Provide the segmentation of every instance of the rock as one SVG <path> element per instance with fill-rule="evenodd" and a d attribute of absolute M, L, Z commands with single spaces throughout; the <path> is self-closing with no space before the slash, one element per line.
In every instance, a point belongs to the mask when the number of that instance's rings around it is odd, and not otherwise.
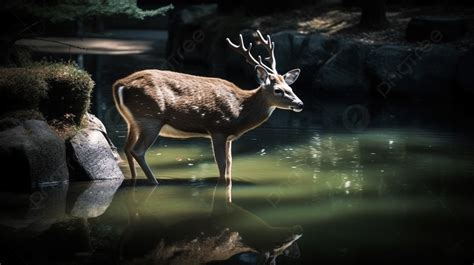
<path fill-rule="evenodd" d="M 291 58 L 293 62 L 297 62 L 292 67 L 301 69 L 300 77 L 297 84 L 301 84 L 305 86 L 305 88 L 310 87 L 320 68 L 335 54 L 336 54 L 340 47 L 340 42 L 334 38 L 330 38 L 318 33 L 314 33 L 306 36 L 299 46 L 293 46 L 299 48 L 294 51 Z"/>
<path fill-rule="evenodd" d="M 409 42 L 419 42 L 428 41 L 434 43 L 448 42 L 458 40 L 466 34 L 467 30 L 467 23 L 465 19 L 461 18 L 432 17 L 428 16 L 419 16 L 411 19 L 407 26 L 406 31 L 406 37 Z"/>
<path fill-rule="evenodd" d="M 371 49 L 371 46 L 352 43 L 346 43 L 339 52 L 332 57 L 323 65 L 313 81 L 313 84 L 316 88 L 317 94 L 321 95 L 338 97 L 367 98 L 371 84 L 370 80 L 366 72 L 365 61 Z"/>
<path fill-rule="evenodd" d="M 0 131 L 4 131 L 4 130 L 18 126 L 21 126 L 21 121 L 15 118 L 10 117 L 6 117 L 0 120 Z"/>
<path fill-rule="evenodd" d="M 461 59 L 460 59 L 456 76 L 456 82 L 463 92 L 463 93 L 473 97 L 474 93 L 474 48 L 462 54 Z"/>
<path fill-rule="evenodd" d="M 376 78 L 376 86 L 375 88 L 379 94 L 385 97 L 390 93 L 393 93 L 390 95 L 409 93 L 410 89 L 405 86 L 410 85 L 406 83 L 407 76 L 406 72 L 411 72 L 412 64 L 405 65 L 404 61 L 408 59 L 415 54 L 410 47 L 386 45 L 376 49 L 371 52 L 367 60 L 367 65 L 369 73 Z M 410 59 L 406 62 L 412 62 Z"/>
<path fill-rule="evenodd" d="M 100 121 L 96 118 L 89 115 L 89 122 L 88 127 L 82 129 L 73 137 L 68 142 L 68 159 L 72 178 L 76 180 L 97 180 L 120 179 L 124 177 L 117 163 L 117 156 L 115 147 L 112 147 L 110 141 L 106 135 L 105 129 Z"/>
<path fill-rule="evenodd" d="M 69 191 L 68 197 L 71 202 L 70 208 L 68 212 L 71 216 L 87 218 L 97 217 L 103 214 L 107 209 L 111 203 L 116 192 L 123 180 L 121 179 L 114 179 L 116 180 L 98 181 L 87 182 L 87 186 L 81 186 L 79 190 Z"/>
<path fill-rule="evenodd" d="M 88 113 L 86 113 L 87 123 L 88 128 L 91 129 L 96 130 L 101 132 L 107 141 L 112 151 L 114 156 L 117 161 L 120 161 L 120 156 L 116 147 L 108 136 L 107 131 L 103 123 L 95 115 Z"/>
<path fill-rule="evenodd" d="M 296 31 L 283 31 L 271 35 L 271 39 L 275 44 L 275 56 L 277 64 L 278 73 L 283 74 L 288 71 L 297 67 L 297 60 L 299 56 L 304 48 L 303 46 L 308 36 L 301 34 Z M 268 56 L 267 51 L 262 48 L 260 48 L 258 52 L 266 57 Z M 307 46 L 307 40 L 305 45 Z"/>
<path fill-rule="evenodd" d="M 45 121 L 35 120 L 27 120 L 21 123 L 9 121 L 8 123 L 13 127 L 8 128 L 0 132 L 0 162 L 3 171 L 15 173 L 11 176 L 4 176 L 0 190 L 5 191 L 16 191 L 31 192 L 44 186 L 68 182 L 68 173 L 66 163 L 66 154 L 64 142 L 48 125 Z"/>
<path fill-rule="evenodd" d="M 386 98 L 399 99 L 407 102 L 411 100 L 416 101 L 421 101 L 431 99 L 446 100 L 452 98 L 456 69 L 461 53 L 453 48 L 439 45 L 429 44 L 417 49 L 414 49 L 410 47 L 389 45 L 380 47 L 371 52 L 367 61 L 367 67 L 370 74 L 375 80 L 375 88 L 376 92 Z"/>

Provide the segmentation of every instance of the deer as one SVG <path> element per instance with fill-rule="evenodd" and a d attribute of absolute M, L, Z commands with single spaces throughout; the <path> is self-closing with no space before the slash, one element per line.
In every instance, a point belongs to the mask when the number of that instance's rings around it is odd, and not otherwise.
<path fill-rule="evenodd" d="M 242 34 L 239 35 L 240 43 L 235 45 L 228 37 L 226 40 L 231 50 L 243 56 L 248 64 L 254 67 L 259 87 L 252 89 L 244 89 L 224 79 L 191 75 L 172 71 L 152 69 L 138 71 L 116 81 L 112 87 L 113 98 L 118 111 L 126 122 L 128 131 L 124 151 L 131 173 L 132 180 L 136 180 L 135 159 L 152 185 L 159 185 L 145 159 L 145 153 L 158 137 L 185 138 L 201 137 L 210 138 L 215 161 L 219 172 L 218 185 L 224 186 L 226 202 L 232 202 L 232 142 L 247 132 L 266 122 L 276 108 L 298 112 L 303 110 L 304 104 L 296 95 L 290 86 L 296 81 L 300 73 L 300 69 L 293 69 L 282 75 L 277 73 L 275 55 L 275 45 L 269 34 L 265 37 L 257 30 L 259 41 L 269 55 L 263 59 L 259 55 L 257 60 L 251 52 L 252 42 L 245 46 Z"/>

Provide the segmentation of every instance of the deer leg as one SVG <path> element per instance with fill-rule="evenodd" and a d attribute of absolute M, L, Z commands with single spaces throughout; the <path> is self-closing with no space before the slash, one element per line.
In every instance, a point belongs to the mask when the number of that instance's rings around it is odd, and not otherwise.
<path fill-rule="evenodd" d="M 129 126 L 127 139 L 125 145 L 124 150 L 129 166 L 131 173 L 132 180 L 135 181 L 136 177 L 136 171 L 132 154 L 131 153 L 132 148 L 136 142 L 137 140 L 137 132 L 135 127 Z"/>
<path fill-rule="evenodd" d="M 219 169 L 219 178 L 218 183 L 216 187 L 216 191 L 221 186 L 225 186 L 225 194 L 226 202 L 232 202 L 232 187 L 231 170 L 232 162 L 231 145 L 232 141 L 228 140 L 226 136 L 218 135 L 214 135 L 216 136 L 212 136 L 212 143 L 215 161 Z"/>
<path fill-rule="evenodd" d="M 227 192 L 226 193 L 226 197 L 228 202 L 232 202 L 232 179 L 231 175 L 232 163 L 232 154 L 231 149 L 232 145 L 232 141 L 228 140 L 226 142 L 226 162 L 225 179 Z"/>
<path fill-rule="evenodd" d="M 153 121 L 144 122 L 140 127 L 140 130 L 138 134 L 138 138 L 136 142 L 132 148 L 131 153 L 140 166 L 144 172 L 149 181 L 153 184 L 158 185 L 158 182 L 154 176 L 145 159 L 145 154 L 148 149 L 156 140 L 160 130 L 162 126 L 162 123 L 155 120 Z"/>

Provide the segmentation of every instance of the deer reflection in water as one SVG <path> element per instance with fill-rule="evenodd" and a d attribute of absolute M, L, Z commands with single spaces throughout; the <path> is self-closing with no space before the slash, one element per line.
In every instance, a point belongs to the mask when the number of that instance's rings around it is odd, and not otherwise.
<path fill-rule="evenodd" d="M 142 212 L 140 208 L 155 191 L 155 187 L 140 187 L 147 189 L 147 196 L 139 201 L 134 194 L 136 187 L 133 187 L 134 191 L 129 193 L 131 198 L 127 200 L 126 204 L 129 215 L 129 224 L 124 230 L 119 245 L 119 254 L 120 264 L 163 264 L 176 265 L 215 264 L 226 264 L 229 259 L 239 259 L 239 254 L 251 259 L 254 264 L 276 264 L 276 258 L 281 255 L 293 257 L 299 257 L 299 249 L 296 242 L 302 235 L 302 226 L 284 227 L 273 227 L 257 216 L 234 203 L 221 203 L 213 205 L 209 215 L 179 222 L 169 226 L 164 225 L 157 217 Z M 249 264 L 247 260 L 245 264 Z"/>

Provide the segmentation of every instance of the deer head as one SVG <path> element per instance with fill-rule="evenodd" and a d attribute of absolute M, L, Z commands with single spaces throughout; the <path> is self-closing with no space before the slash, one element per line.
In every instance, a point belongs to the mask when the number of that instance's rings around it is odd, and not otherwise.
<path fill-rule="evenodd" d="M 270 67 L 264 63 L 262 57 L 258 55 L 258 61 L 251 53 L 252 43 L 246 48 L 244 43 L 242 34 L 239 35 L 241 44 L 237 45 L 231 42 L 229 38 L 226 39 L 230 47 L 236 52 L 242 55 L 246 58 L 246 62 L 254 66 L 257 76 L 257 81 L 265 94 L 265 98 L 269 105 L 282 109 L 288 109 L 297 112 L 303 111 L 303 103 L 294 93 L 290 85 L 296 81 L 300 73 L 300 69 L 294 69 L 289 71 L 283 75 L 278 74 L 276 67 L 276 62 L 274 52 L 275 45 L 268 34 L 266 38 L 264 38 L 260 31 L 256 31 L 261 43 L 270 55 L 265 60 L 269 62 Z"/>

